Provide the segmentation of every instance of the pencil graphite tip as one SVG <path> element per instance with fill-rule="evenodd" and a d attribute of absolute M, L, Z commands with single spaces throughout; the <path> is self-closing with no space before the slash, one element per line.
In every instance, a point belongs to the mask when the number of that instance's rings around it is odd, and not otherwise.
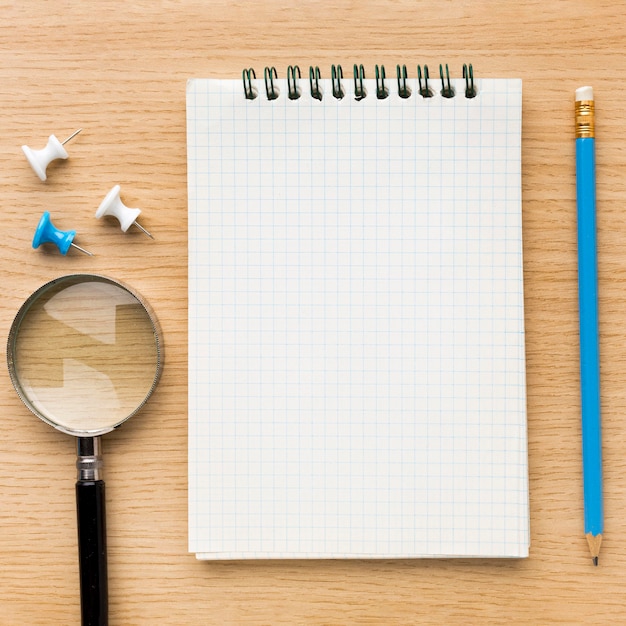
<path fill-rule="evenodd" d="M 595 567 L 596 566 L 597 568 L 599 560 L 598 556 L 594 556 L 596 557 L 593 557 L 593 562 Z"/>

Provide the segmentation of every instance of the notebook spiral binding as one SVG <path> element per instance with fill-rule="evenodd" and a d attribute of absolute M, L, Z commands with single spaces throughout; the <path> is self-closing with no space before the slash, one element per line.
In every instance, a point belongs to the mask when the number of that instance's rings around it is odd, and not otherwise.
<path fill-rule="evenodd" d="M 287 72 L 288 99 L 297 100 L 302 96 L 301 79 L 301 72 L 298 65 L 289 65 Z M 279 89 L 274 82 L 279 78 L 274 66 L 264 68 L 264 83 L 267 100 L 276 100 L 279 96 Z M 433 97 L 434 92 L 429 83 L 430 79 L 428 65 L 417 65 L 418 93 L 423 98 Z M 354 96 L 356 100 L 362 100 L 368 96 L 365 86 L 365 71 L 363 65 L 353 64 Z M 342 65 L 332 65 L 331 72 L 332 96 L 337 99 L 345 98 L 346 93 L 343 83 L 344 78 Z M 386 99 L 390 94 L 384 65 L 375 65 L 376 99 Z M 397 94 L 404 99 L 412 97 L 411 87 L 407 84 L 408 74 L 406 65 L 396 65 Z M 256 74 L 253 68 L 243 69 L 242 76 L 245 99 L 253 100 L 259 95 L 255 84 Z M 439 64 L 439 73 L 441 84 L 440 95 L 445 98 L 453 98 L 457 95 L 450 81 L 448 65 Z M 310 94 L 313 99 L 322 100 L 323 93 L 320 87 L 321 73 L 318 66 L 309 66 L 309 74 Z M 475 85 L 472 65 L 464 64 L 462 72 L 465 83 L 464 97 L 470 99 L 477 96 L 477 90 Z"/>

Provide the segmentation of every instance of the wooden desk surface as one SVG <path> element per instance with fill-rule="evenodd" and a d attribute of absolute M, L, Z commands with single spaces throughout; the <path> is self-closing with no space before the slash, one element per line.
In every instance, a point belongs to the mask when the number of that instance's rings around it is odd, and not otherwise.
<path fill-rule="evenodd" d="M 40 284 L 60 274 L 83 271 L 107 274 L 129 282 L 153 304 L 162 324 L 167 348 L 166 367 L 158 391 L 144 411 L 104 440 L 107 489 L 111 624 L 350 624 L 623 623 L 626 619 L 626 223 L 625 10 L 616 2 L 501 2 L 341 1 L 261 2 L 146 0 L 41 3 L 0 0 L 2 23 L 0 34 L 0 174 L 2 217 L 0 332 L 5 337 L 20 303 Z M 187 550 L 186 279 L 187 275 L 185 81 L 193 76 L 240 77 L 242 68 L 275 65 L 283 77 L 288 64 L 350 67 L 356 60 L 372 75 L 375 64 L 416 66 L 473 63 L 477 77 L 523 77 L 523 197 L 532 547 L 530 558 L 522 561 L 455 560 L 433 561 L 198 562 Z M 77 624 L 79 617 L 74 496 L 74 441 L 38 421 L 20 404 L 3 366 L 0 381 L 0 624 Z M 595 86 L 597 117 L 598 221 L 606 527 L 599 568 L 592 567 L 583 533 L 579 406 L 576 234 L 573 118 L 574 89 L 584 84 Z M 29 247 L 41 211 L 50 210 L 59 227 L 77 229 L 76 243 L 97 253 L 92 259 L 75 252 L 65 257 Z M 137 231 L 123 235 L 116 225 L 93 218 L 98 204 L 113 184 L 120 184 L 126 204 L 143 208 L 140 222 L 156 236 L 154 243 Z M 50 133 L 62 138 L 81 126 L 84 132 L 67 146 L 71 158 L 51 165 L 48 182 L 42 184 L 28 167 L 19 146 L 43 147 Z"/>

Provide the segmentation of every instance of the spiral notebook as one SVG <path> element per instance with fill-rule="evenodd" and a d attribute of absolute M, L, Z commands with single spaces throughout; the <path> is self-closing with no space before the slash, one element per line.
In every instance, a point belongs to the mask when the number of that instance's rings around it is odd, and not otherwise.
<path fill-rule="evenodd" d="M 357 66 L 348 78 L 335 66 L 324 79 L 314 67 L 302 79 L 297 67 L 280 79 L 273 68 L 258 76 L 248 69 L 239 80 L 194 79 L 187 86 L 189 233 L 189 549 L 201 559 L 477 557 L 525 557 L 529 548 L 529 526 L 521 203 L 521 80 L 475 78 L 466 68 L 464 78 L 449 78 L 444 70 L 434 81 L 423 67 L 413 78 L 400 67 L 391 81 L 378 66 L 373 79 Z"/>

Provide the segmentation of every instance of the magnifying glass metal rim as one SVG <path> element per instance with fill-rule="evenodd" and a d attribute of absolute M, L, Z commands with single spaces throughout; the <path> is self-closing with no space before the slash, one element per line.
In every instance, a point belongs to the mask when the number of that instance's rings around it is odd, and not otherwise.
<path fill-rule="evenodd" d="M 42 285 L 27 298 L 18 311 L 12 323 L 7 340 L 7 361 L 9 374 L 13 385 L 18 395 L 26 407 L 37 417 L 57 430 L 76 437 L 97 437 L 113 431 L 142 409 L 157 386 L 163 369 L 164 349 L 159 322 L 150 306 L 138 293 L 123 282 L 104 275 L 88 273 L 79 273 L 60 276 Z M 92 282 L 103 282 L 121 288 L 137 300 L 146 312 L 150 321 L 155 339 L 157 360 L 155 372 L 150 388 L 140 403 L 127 415 L 112 425 L 96 429 L 84 430 L 66 427 L 48 418 L 35 407 L 22 388 L 17 370 L 16 349 L 16 343 L 21 325 L 33 304 L 46 292 L 63 282 Z"/>

